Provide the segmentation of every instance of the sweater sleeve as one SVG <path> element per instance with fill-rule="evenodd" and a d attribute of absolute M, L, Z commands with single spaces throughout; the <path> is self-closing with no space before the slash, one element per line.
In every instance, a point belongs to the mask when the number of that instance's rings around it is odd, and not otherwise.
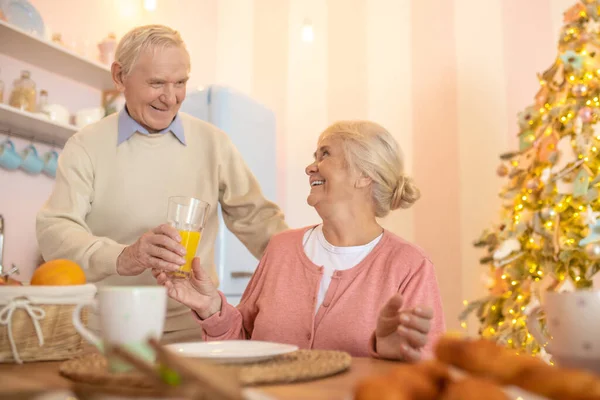
<path fill-rule="evenodd" d="M 274 245 L 269 244 L 258 266 L 241 298 L 239 305 L 235 307 L 228 303 L 223 293 L 219 292 L 222 302 L 222 307 L 221 311 L 204 320 L 200 319 L 194 311 L 193 314 L 203 329 L 203 338 L 207 341 L 222 340 L 247 339 L 251 339 L 254 328 L 254 323 L 260 309 L 259 302 L 268 274 L 268 270 L 270 266 L 269 257 L 269 248 Z"/>
<path fill-rule="evenodd" d="M 418 307 L 431 307 L 433 311 L 433 316 L 427 342 L 421 352 L 423 360 L 433 357 L 433 351 L 435 344 L 445 331 L 445 320 L 442 306 L 441 297 L 434 267 L 430 260 L 424 259 L 422 262 L 409 277 L 406 282 L 403 282 L 399 289 L 404 301 L 402 308 L 408 310 Z M 376 347 L 376 340 L 374 331 L 369 341 L 369 346 L 370 352 L 373 357 L 379 357 L 375 351 Z"/>
<path fill-rule="evenodd" d="M 66 144 L 59 158 L 55 184 L 52 192 L 49 198 L 37 215 L 36 226 L 37 237 L 41 253 L 45 260 L 64 258 L 77 262 L 85 271 L 87 280 L 92 283 L 116 273 L 116 261 L 125 246 L 105 237 L 94 236 L 86 223 L 86 215 L 90 212 L 94 196 L 94 169 L 92 161 L 86 150 L 74 136 Z"/>
<path fill-rule="evenodd" d="M 283 214 L 278 206 L 264 197 L 258 182 L 238 151 L 228 137 L 224 135 L 222 146 L 222 156 L 219 171 L 219 177 L 220 185 L 219 198 L 222 209 L 223 219 L 227 227 L 248 249 L 257 259 L 261 258 L 272 235 L 288 229 Z"/>

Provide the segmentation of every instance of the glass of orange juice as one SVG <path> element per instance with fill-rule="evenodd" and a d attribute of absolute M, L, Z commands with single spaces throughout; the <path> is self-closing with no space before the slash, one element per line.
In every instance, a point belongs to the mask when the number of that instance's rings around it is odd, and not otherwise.
<path fill-rule="evenodd" d="M 182 196 L 169 197 L 167 219 L 169 224 L 177 229 L 182 239 L 181 243 L 186 249 L 185 264 L 180 267 L 179 271 L 170 273 L 170 277 L 189 279 L 191 272 L 191 266 L 193 258 L 195 257 L 207 216 L 210 208 L 209 204 L 201 200 L 192 197 Z"/>

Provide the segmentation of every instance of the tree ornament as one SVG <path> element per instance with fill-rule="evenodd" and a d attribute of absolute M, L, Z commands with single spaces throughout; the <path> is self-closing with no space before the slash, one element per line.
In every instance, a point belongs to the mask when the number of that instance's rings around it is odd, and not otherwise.
<path fill-rule="evenodd" d="M 568 66 L 573 70 L 578 71 L 582 69 L 583 65 L 583 57 L 572 50 L 568 50 L 560 56 L 562 63 Z"/>
<path fill-rule="evenodd" d="M 581 118 L 582 122 L 587 123 L 591 122 L 593 117 L 593 112 L 591 108 L 589 107 L 585 107 L 581 109 L 580 109 L 577 115 Z"/>
<path fill-rule="evenodd" d="M 560 139 L 557 145 L 557 160 L 554 164 L 552 168 L 552 172 L 555 173 L 559 172 L 565 168 L 569 164 L 575 161 L 577 157 L 574 151 L 571 143 L 571 139 L 570 135 L 566 135 Z"/>
<path fill-rule="evenodd" d="M 547 207 L 542 208 L 540 212 L 541 217 L 545 220 L 553 220 L 556 215 L 556 211 L 551 207 L 549 206 L 545 206 Z"/>
<path fill-rule="evenodd" d="M 542 108 L 546 103 L 548 99 L 549 91 L 549 90 L 548 86 L 544 83 L 540 88 L 538 92 L 535 97 L 536 107 L 538 108 Z"/>
<path fill-rule="evenodd" d="M 556 189 L 559 194 L 568 195 L 572 194 L 574 189 L 574 185 L 573 181 L 568 181 L 564 179 L 559 179 L 555 181 Z"/>
<path fill-rule="evenodd" d="M 600 225 L 597 221 L 596 224 L 589 227 L 589 231 L 587 236 L 584 238 L 580 240 L 579 245 L 581 246 L 585 246 L 590 243 L 593 243 L 600 242 Z"/>
<path fill-rule="evenodd" d="M 596 34 L 600 32 L 600 22 L 590 19 L 586 24 L 585 26 L 586 32 L 591 33 L 596 33 Z"/>
<path fill-rule="evenodd" d="M 571 23 L 576 21 L 585 16 L 586 8 L 587 7 L 583 4 L 578 2 L 573 6 L 563 13 L 564 18 L 563 18 L 565 23 Z"/>
<path fill-rule="evenodd" d="M 530 106 L 521 112 L 518 113 L 518 117 L 519 127 L 523 130 L 529 129 L 533 121 L 538 117 L 539 113 L 536 108 Z"/>
<path fill-rule="evenodd" d="M 537 177 L 528 181 L 526 185 L 526 188 L 530 190 L 535 191 L 539 190 L 541 187 L 541 181 Z"/>
<path fill-rule="evenodd" d="M 597 220 L 600 215 L 600 212 L 595 212 L 589 204 L 586 209 L 585 213 L 581 213 L 585 224 L 591 227 L 597 224 Z"/>
<path fill-rule="evenodd" d="M 551 168 L 549 167 L 547 168 L 545 168 L 542 172 L 540 178 L 543 183 L 546 184 L 549 182 L 552 175 Z"/>
<path fill-rule="evenodd" d="M 584 84 L 578 84 L 573 86 L 571 91 L 574 96 L 577 97 L 585 97 L 588 91 L 588 86 Z"/>
<path fill-rule="evenodd" d="M 501 164 L 497 169 L 497 175 L 501 177 L 504 177 L 509 174 L 508 173 L 509 171 L 507 166 L 503 164 Z"/>
<path fill-rule="evenodd" d="M 592 243 L 588 243 L 585 247 L 585 252 L 588 257 L 593 260 L 597 260 L 600 259 L 600 243 L 596 242 Z"/>
<path fill-rule="evenodd" d="M 521 246 L 520 242 L 516 239 L 512 238 L 513 239 L 508 239 L 501 243 L 499 247 L 496 250 L 493 255 L 494 260 L 501 260 L 509 256 L 511 253 L 516 252 L 521 250 Z"/>
<path fill-rule="evenodd" d="M 582 118 L 578 116 L 574 119 L 573 130 L 576 135 L 580 135 L 582 133 L 583 129 L 583 125 L 584 123 Z"/>
<path fill-rule="evenodd" d="M 554 131 L 549 134 L 543 136 L 539 142 L 538 149 L 538 157 L 540 161 L 545 162 L 549 162 L 551 154 L 553 153 L 556 147 L 559 140 L 558 136 Z"/>

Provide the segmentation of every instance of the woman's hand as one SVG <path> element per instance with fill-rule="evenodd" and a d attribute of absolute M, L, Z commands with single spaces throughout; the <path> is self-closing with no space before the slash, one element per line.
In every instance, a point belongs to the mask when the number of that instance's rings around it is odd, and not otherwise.
<path fill-rule="evenodd" d="M 433 316 L 433 310 L 428 307 L 419 307 L 409 310 L 402 310 L 403 299 L 401 294 L 393 295 L 380 312 L 377 323 L 376 332 L 376 352 L 384 358 L 402 360 L 410 362 L 414 362 L 420 360 L 421 356 L 421 348 L 427 344 L 427 335 L 430 330 L 430 322 Z"/>
<path fill-rule="evenodd" d="M 201 319 L 205 319 L 220 311 L 222 306 L 222 302 L 218 292 L 210 277 L 202 267 L 199 258 L 195 257 L 192 262 L 192 273 L 189 279 L 172 279 L 166 274 L 164 270 L 155 269 L 151 270 L 158 283 L 166 287 L 168 296 L 194 310 Z"/>

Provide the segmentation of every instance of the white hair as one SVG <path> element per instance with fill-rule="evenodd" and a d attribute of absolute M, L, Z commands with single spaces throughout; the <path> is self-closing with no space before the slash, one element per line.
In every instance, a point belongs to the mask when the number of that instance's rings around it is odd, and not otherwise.
<path fill-rule="evenodd" d="M 350 121 L 338 121 L 327 128 L 320 136 L 320 140 L 326 137 L 339 138 L 342 142 L 348 164 L 364 176 L 372 179 L 372 196 L 377 217 L 384 217 L 392 210 L 411 207 L 420 197 L 420 191 L 412 179 L 404 174 L 403 160 L 398 143 L 388 131 L 380 125 L 370 121 L 352 120 Z"/>
<path fill-rule="evenodd" d="M 179 32 L 167 26 L 155 24 L 136 27 L 125 34 L 118 43 L 115 54 L 115 61 L 120 64 L 122 71 L 124 77 L 128 75 L 135 65 L 140 54 L 147 49 L 154 49 L 162 47 L 179 47 L 187 51 L 185 44 Z"/>

